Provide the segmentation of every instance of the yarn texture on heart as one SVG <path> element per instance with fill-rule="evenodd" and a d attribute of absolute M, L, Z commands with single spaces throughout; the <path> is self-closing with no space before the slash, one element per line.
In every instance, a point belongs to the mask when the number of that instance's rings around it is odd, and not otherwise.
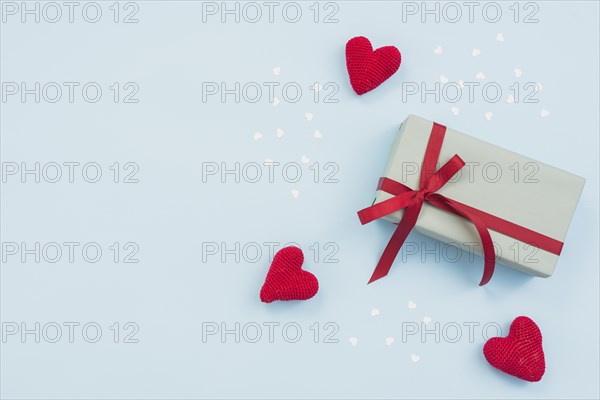
<path fill-rule="evenodd" d="M 401 62 L 401 53 L 395 46 L 387 46 L 379 48 L 374 51 L 370 41 L 365 37 L 359 36 L 349 40 L 346 45 L 346 62 L 352 88 L 359 96 L 374 89 L 380 85 L 397 71 Z"/>
<path fill-rule="evenodd" d="M 542 335 L 540 330 L 533 320 L 524 316 L 519 316 L 512 322 L 508 336 L 504 338 L 500 337 L 495 337 L 488 340 L 484 346 L 483 351 L 485 357 L 490 364 L 496 368 L 506 373 L 527 381 L 534 382 L 540 381 L 545 371 L 545 359 L 542 344 Z"/>
<path fill-rule="evenodd" d="M 298 300 L 306 300 L 312 298 L 317 292 L 319 287 L 317 278 L 311 273 L 301 269 L 304 260 L 304 256 L 302 250 L 294 246 L 290 246 L 282 249 L 276 253 L 261 290 L 260 293 L 261 302 L 270 303 L 277 300 L 283 301 Z"/>

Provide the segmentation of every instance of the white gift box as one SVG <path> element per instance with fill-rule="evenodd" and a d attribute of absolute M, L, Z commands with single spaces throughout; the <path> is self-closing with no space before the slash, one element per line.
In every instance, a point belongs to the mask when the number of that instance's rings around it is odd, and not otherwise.
<path fill-rule="evenodd" d="M 437 192 L 444 196 L 564 243 L 567 232 L 586 179 L 534 160 L 451 129 L 447 127 L 436 170 L 457 153 L 466 165 Z M 411 115 L 405 120 L 393 145 L 383 176 L 403 184 L 415 190 L 419 190 L 420 173 L 433 122 Z M 483 250 L 479 236 L 472 222 L 462 217 L 436 207 L 425 201 L 414 228 L 426 235 L 461 248 L 465 251 L 483 255 Z M 499 232 L 489 229 L 498 262 L 535 276 L 548 277 L 553 273 L 559 256 Z M 395 196 L 377 189 L 374 205 Z M 402 219 L 404 209 L 387 215 L 385 219 L 397 223 Z"/>

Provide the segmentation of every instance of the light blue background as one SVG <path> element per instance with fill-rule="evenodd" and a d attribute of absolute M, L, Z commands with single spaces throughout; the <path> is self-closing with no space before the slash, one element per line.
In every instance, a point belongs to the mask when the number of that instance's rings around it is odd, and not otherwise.
<path fill-rule="evenodd" d="M 99 183 L 22 183 L 11 177 L 2 187 L 2 242 L 99 242 L 106 252 L 99 263 L 22 263 L 14 256 L 1 266 L 1 322 L 98 322 L 104 337 L 94 345 L 81 340 L 37 343 L 14 336 L 2 343 L 1 394 L 7 398 L 172 398 L 231 397 L 324 398 L 599 398 L 598 109 L 598 2 L 538 2 L 537 24 L 514 23 L 510 3 L 502 3 L 503 17 L 498 23 L 485 22 L 479 9 L 474 22 L 421 21 L 415 15 L 403 24 L 401 2 L 338 2 L 337 24 L 313 23 L 309 2 L 301 4 L 303 16 L 297 24 L 286 23 L 277 13 L 275 23 L 220 23 L 216 16 L 202 23 L 202 2 L 139 2 L 138 24 L 113 24 L 107 2 L 100 23 L 21 23 L 13 16 L 1 28 L 1 80 L 19 82 L 98 81 L 105 90 L 101 102 L 22 103 L 13 99 L 1 104 L 2 162 L 99 162 L 105 174 Z M 369 204 L 399 125 L 411 112 L 587 178 L 587 182 L 555 274 L 549 279 L 533 278 L 499 265 L 490 285 L 478 288 L 482 259 L 455 263 L 407 255 L 405 264 L 398 259 L 388 277 L 370 286 L 365 284 L 394 226 L 382 221 L 362 227 L 354 213 Z M 305 268 L 319 276 L 320 292 L 306 303 L 264 305 L 257 297 L 269 264 L 266 254 L 256 263 L 213 257 L 202 263 L 202 242 L 299 242 L 307 253 Z M 543 331 L 547 368 L 543 381 L 531 385 L 494 370 L 484 361 L 481 326 L 497 322 L 506 335 L 511 320 L 518 315 L 530 315 Z M 367 35 L 375 46 L 396 45 L 404 58 L 399 72 L 375 91 L 359 97 L 349 88 L 344 57 L 344 43 L 355 35 Z M 303 154 L 311 159 L 299 183 L 288 183 L 279 175 L 273 183 L 202 181 L 202 162 L 300 162 Z M 201 101 L 202 81 L 223 82 L 298 82 L 304 89 L 301 101 L 273 106 L 267 102 Z M 402 82 L 426 82 L 429 88 L 444 74 L 451 81 L 473 81 L 480 70 L 506 90 L 498 103 L 487 102 L 478 94 L 474 103 L 402 97 Z M 277 330 L 274 342 L 235 343 L 230 334 L 224 344 L 215 336 L 202 343 L 202 322 L 234 323 L 297 322 L 304 332 L 298 343 L 287 343 Z M 414 335 L 402 343 L 402 323 L 421 321 L 427 315 L 442 327 L 454 322 L 464 327 L 457 343 Z M 515 83 L 541 82 L 538 104 L 507 104 L 508 87 Z M 116 161 L 139 164 L 138 184 L 112 184 L 108 167 Z M 113 82 L 138 82 L 138 104 L 113 104 L 108 86 Z M 108 245 L 132 241 L 139 244 L 138 264 L 113 263 Z M 113 343 L 109 327 L 114 321 L 138 323 L 138 344 Z M 315 103 L 308 88 L 314 81 L 338 84 L 337 104 Z M 309 164 L 337 162 L 339 183 L 313 183 Z M 339 263 L 312 262 L 310 244 L 337 243 Z M 310 325 L 335 322 L 339 343 L 314 343 Z M 408 240 L 431 249 L 436 242 L 413 232 Z M 478 323 L 472 344 L 464 323 Z M 371 317 L 371 308 L 378 308 L 382 315 Z M 303 116 L 308 111 L 315 115 L 311 123 Z M 518 79 L 512 70 L 517 67 L 524 72 Z M 411 354 L 420 355 L 420 362 L 411 362 Z M 311 136 L 319 128 L 322 140 Z M 253 140 L 256 130 L 265 137 Z M 277 139 L 277 127 L 286 133 Z M 387 347 L 385 337 L 396 339 Z M 297 200 L 289 192 L 300 190 Z M 483 115 L 493 111 L 490 122 Z"/>

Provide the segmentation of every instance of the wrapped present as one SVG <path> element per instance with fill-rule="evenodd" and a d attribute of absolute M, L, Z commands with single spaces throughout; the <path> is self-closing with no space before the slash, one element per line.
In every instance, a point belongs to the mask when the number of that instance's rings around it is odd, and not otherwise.
<path fill-rule="evenodd" d="M 486 284 L 492 277 L 496 261 L 535 276 L 548 277 L 553 273 L 585 181 L 583 178 L 496 146 L 430 121 L 411 115 L 403 123 L 394 144 L 384 173 L 379 182 L 373 204 L 357 213 L 362 224 L 381 218 L 398 224 L 375 269 L 369 283 L 387 275 L 408 234 L 413 228 L 431 237 L 459 247 L 466 251 L 484 256 L 484 271 L 480 285 Z"/>

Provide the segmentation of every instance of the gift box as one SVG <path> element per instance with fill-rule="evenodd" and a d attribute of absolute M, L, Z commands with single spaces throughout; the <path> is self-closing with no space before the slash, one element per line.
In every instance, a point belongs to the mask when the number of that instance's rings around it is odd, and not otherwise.
<path fill-rule="evenodd" d="M 547 277 L 553 274 L 573 215 L 585 182 L 583 178 L 411 114 L 404 122 L 394 143 L 383 175 L 380 179 L 373 204 L 358 213 L 362 224 L 381 218 L 399 224 L 376 267 L 370 282 L 387 275 L 405 239 L 413 228 L 428 236 L 484 257 L 484 275 L 480 284 L 486 284 L 494 273 L 495 261 L 535 276 Z"/>

